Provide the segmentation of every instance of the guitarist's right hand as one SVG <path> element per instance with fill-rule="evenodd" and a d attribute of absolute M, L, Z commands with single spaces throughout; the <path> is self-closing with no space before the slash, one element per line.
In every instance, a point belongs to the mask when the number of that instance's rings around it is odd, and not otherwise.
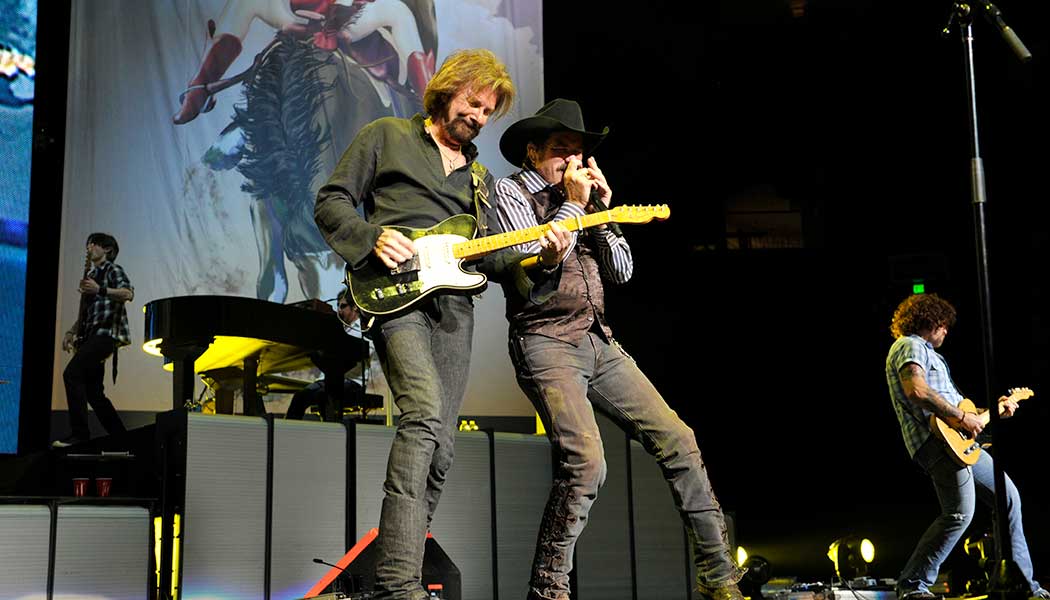
<path fill-rule="evenodd" d="M 975 436 L 983 431 L 983 425 L 978 415 L 970 412 L 964 412 L 962 418 L 956 419 L 953 420 L 952 427 L 958 430 L 969 433 Z"/>
<path fill-rule="evenodd" d="M 72 352 L 74 349 L 74 334 L 71 332 L 66 332 L 63 338 L 62 345 L 63 351 L 68 352 Z"/>
<path fill-rule="evenodd" d="M 373 252 L 388 268 L 393 269 L 402 263 L 412 258 L 415 253 L 414 245 L 411 240 L 397 230 L 384 228 L 375 245 Z"/>

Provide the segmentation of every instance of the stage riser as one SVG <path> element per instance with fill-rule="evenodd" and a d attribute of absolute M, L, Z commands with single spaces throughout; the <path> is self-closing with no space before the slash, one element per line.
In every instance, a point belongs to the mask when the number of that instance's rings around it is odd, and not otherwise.
<path fill-rule="evenodd" d="M 149 597 L 149 560 L 152 546 L 150 516 L 147 508 L 128 506 L 64 506 L 52 504 L 46 505 L 0 506 L 0 585 L 0 598 L 54 598 L 58 599 L 96 597 L 111 600 L 138 600 Z M 48 565 L 53 563 L 53 594 L 48 596 Z"/>
<path fill-rule="evenodd" d="M 246 417 L 187 414 L 185 418 L 185 491 L 181 557 L 181 588 L 185 598 L 219 594 L 224 598 L 297 599 L 329 570 L 311 560 L 316 557 L 335 563 L 360 536 L 379 523 L 386 461 L 395 430 L 377 425 L 337 425 Z M 463 599 L 521 598 L 525 595 L 538 528 L 551 481 L 551 449 L 545 437 L 515 434 L 457 433 L 455 461 L 432 525 L 432 534 L 462 572 Z M 600 417 L 609 474 L 577 549 L 577 599 L 631 598 L 633 590 L 659 589 L 659 598 L 689 598 L 689 573 L 685 535 L 665 482 L 651 458 L 608 420 Z M 272 474 L 270 527 L 267 533 L 268 474 Z M 272 467 L 267 461 L 272 442 Z"/>
<path fill-rule="evenodd" d="M 264 597 L 267 517 L 267 468 L 268 422 L 261 418 L 190 414 L 187 422 L 185 494 L 181 539 L 182 597 L 190 598 L 217 594 L 227 600 L 256 600 Z"/>
<path fill-rule="evenodd" d="M 271 598 L 299 597 L 318 580 L 326 567 L 312 563 L 313 558 L 318 557 L 332 562 L 346 551 L 347 488 L 345 479 L 348 441 L 345 428 L 336 424 L 282 420 L 274 420 L 272 539 L 270 560 Z"/>
<path fill-rule="evenodd" d="M 50 546 L 51 512 L 49 506 L 34 506 L 0 506 L 0 562 L 3 566 L 0 570 L 0 598 L 13 598 L 46 593 L 47 587 Z"/>
<path fill-rule="evenodd" d="M 625 434 L 608 420 L 599 418 L 598 423 L 601 434 L 607 466 L 605 482 L 588 516 L 588 525 L 577 543 L 576 562 L 577 582 L 580 598 L 600 598 L 604 600 L 632 600 L 631 531 L 630 510 L 627 491 L 629 484 L 626 465 L 628 448 Z"/>

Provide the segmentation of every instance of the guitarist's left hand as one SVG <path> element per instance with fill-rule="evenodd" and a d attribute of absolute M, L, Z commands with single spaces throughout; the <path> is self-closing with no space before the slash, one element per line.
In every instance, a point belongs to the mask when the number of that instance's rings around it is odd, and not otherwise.
<path fill-rule="evenodd" d="M 1018 402 L 1011 400 L 1006 396 L 1001 396 L 998 400 L 1002 409 L 1001 418 L 1009 418 L 1014 414 L 1018 407 Z"/>
<path fill-rule="evenodd" d="M 553 268 L 560 264 L 564 258 L 572 242 L 572 233 L 563 226 L 556 222 L 551 222 L 550 227 L 538 241 L 540 248 L 539 258 L 539 263 L 546 268 Z"/>
<path fill-rule="evenodd" d="M 84 295 L 97 295 L 100 290 L 99 284 L 94 280 L 90 278 L 84 278 L 79 282 L 78 291 Z"/>

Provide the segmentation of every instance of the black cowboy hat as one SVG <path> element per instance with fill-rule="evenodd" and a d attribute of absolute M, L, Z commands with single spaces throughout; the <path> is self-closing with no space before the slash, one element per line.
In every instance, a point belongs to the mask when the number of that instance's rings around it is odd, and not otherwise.
<path fill-rule="evenodd" d="M 512 165 L 522 165 L 526 155 L 526 147 L 528 143 L 557 132 L 570 131 L 583 135 L 584 154 L 589 154 L 596 148 L 609 132 L 609 128 L 605 127 L 601 133 L 589 132 L 585 130 L 581 109 L 577 102 L 558 98 L 547 103 L 533 116 L 522 119 L 512 124 L 502 135 L 499 144 L 501 152 Z"/>

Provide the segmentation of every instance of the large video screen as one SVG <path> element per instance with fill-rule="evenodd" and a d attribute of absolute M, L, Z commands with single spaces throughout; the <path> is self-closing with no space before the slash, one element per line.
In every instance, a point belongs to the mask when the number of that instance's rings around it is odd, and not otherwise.
<path fill-rule="evenodd" d="M 24 329 L 24 319 L 30 185 L 37 19 L 37 0 L 0 0 L 0 283 L 0 359 L 0 453 L 13 453 L 17 451 Z"/>

